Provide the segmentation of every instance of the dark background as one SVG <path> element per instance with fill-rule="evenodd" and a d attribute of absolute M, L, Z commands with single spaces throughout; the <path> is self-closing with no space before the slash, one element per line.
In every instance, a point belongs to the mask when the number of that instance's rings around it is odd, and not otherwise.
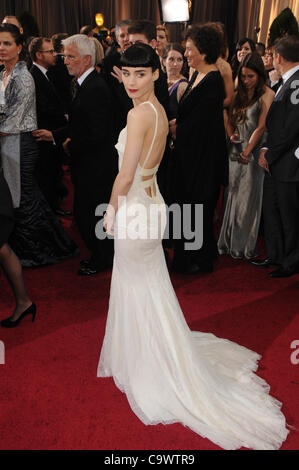
<path fill-rule="evenodd" d="M 64 32 L 71 34 L 77 34 L 83 25 L 90 24 L 95 25 L 94 20 L 95 13 L 99 12 L 104 14 L 106 27 L 111 28 L 120 20 L 129 18 L 134 19 L 148 19 L 153 21 L 159 25 L 161 21 L 158 0 L 0 0 L 0 21 L 6 15 L 19 15 L 25 11 L 29 11 L 35 18 L 38 24 L 41 36 L 50 36 L 55 33 Z M 193 0 L 193 23 L 213 20 L 214 21 L 222 21 L 226 26 L 230 43 L 236 42 L 237 36 L 238 0 Z M 178 24 L 170 26 L 172 40 L 180 40 L 184 26 Z"/>

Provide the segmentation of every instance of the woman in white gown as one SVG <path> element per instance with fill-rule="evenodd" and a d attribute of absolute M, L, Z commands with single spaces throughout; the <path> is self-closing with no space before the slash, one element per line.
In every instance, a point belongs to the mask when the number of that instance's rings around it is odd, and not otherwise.
<path fill-rule="evenodd" d="M 180 422 L 225 449 L 236 449 L 242 447 L 257 449 L 278 449 L 286 438 L 288 433 L 280 402 L 269 395 L 269 387 L 266 382 L 254 374 L 260 355 L 227 340 L 218 338 L 211 334 L 190 331 L 181 310 L 170 280 L 162 247 L 162 237 L 165 226 L 165 205 L 156 183 L 156 174 L 163 154 L 168 132 L 168 122 L 163 108 L 154 95 L 154 82 L 158 76 L 159 58 L 151 47 L 143 44 L 135 44 L 122 55 L 122 68 L 123 82 L 129 96 L 133 99 L 134 107 L 128 114 L 127 127 L 121 132 L 117 146 L 119 154 L 119 173 L 115 181 L 104 224 L 107 230 L 115 239 L 115 254 L 112 277 L 109 310 L 104 341 L 98 367 L 98 377 L 112 377 L 121 391 L 125 392 L 132 409 L 145 424 L 171 423 Z"/>

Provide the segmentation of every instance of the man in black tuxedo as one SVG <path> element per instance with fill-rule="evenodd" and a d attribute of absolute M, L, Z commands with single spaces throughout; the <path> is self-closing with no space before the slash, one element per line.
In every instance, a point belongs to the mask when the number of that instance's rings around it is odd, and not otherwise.
<path fill-rule="evenodd" d="M 132 101 L 128 96 L 123 85 L 122 80 L 118 80 L 115 76 L 114 71 L 114 67 L 121 68 L 120 61 L 122 53 L 130 46 L 129 40 L 128 29 L 131 23 L 131 20 L 124 20 L 115 25 L 115 30 L 116 40 L 120 48 L 112 47 L 107 52 L 102 62 L 101 71 L 101 75 L 108 85 L 111 93 L 113 116 L 113 139 L 115 144 L 117 142 L 120 132 L 126 125 L 127 115 L 132 106 Z"/>
<path fill-rule="evenodd" d="M 273 278 L 288 277 L 298 272 L 299 264 L 299 37 L 286 36 L 276 43 L 274 49 L 274 66 L 282 77 L 282 83 L 269 110 L 266 123 L 268 134 L 266 143 L 260 154 L 259 165 L 265 169 L 266 173 L 264 185 L 263 211 L 265 240 L 267 253 L 267 258 L 263 260 L 252 260 L 251 264 L 261 267 L 268 267 L 275 266 L 279 268 L 268 275 Z"/>
<path fill-rule="evenodd" d="M 106 238 L 100 241 L 96 236 L 95 230 L 98 220 L 95 215 L 96 208 L 101 204 L 108 203 L 113 185 L 117 172 L 117 158 L 112 139 L 112 127 L 110 94 L 107 85 L 94 68 L 95 62 L 95 46 L 93 40 L 84 35 L 75 35 L 63 41 L 64 47 L 65 62 L 71 75 L 76 78 L 75 94 L 71 106 L 68 126 L 50 133 L 44 130 L 39 130 L 35 132 L 40 139 L 55 140 L 56 145 L 68 139 L 68 147 L 71 158 L 71 171 L 74 188 L 74 216 L 84 243 L 91 252 L 90 260 L 81 261 L 81 268 L 77 274 L 85 276 L 96 274 L 111 267 L 113 259 L 113 240 Z"/>
<path fill-rule="evenodd" d="M 48 72 L 49 68 L 55 64 L 55 58 L 52 41 L 46 38 L 38 37 L 32 40 L 29 46 L 29 51 L 33 64 L 30 71 L 35 83 L 36 97 L 37 121 L 39 129 L 47 129 L 51 131 L 66 125 L 67 123 L 62 103 L 53 85 L 49 79 Z M 55 212 L 59 211 L 61 201 L 66 191 L 62 181 L 63 177 L 62 163 L 63 157 L 62 146 L 56 146 L 51 142 L 39 142 L 39 157 L 36 168 L 36 176 L 39 186 L 53 211 Z"/>

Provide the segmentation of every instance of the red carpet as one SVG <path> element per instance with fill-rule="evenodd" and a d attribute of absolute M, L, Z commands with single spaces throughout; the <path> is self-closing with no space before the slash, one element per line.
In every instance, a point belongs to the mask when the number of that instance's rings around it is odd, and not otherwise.
<path fill-rule="evenodd" d="M 103 339 L 109 298 L 110 272 L 90 278 L 81 278 L 76 275 L 80 258 L 49 267 L 25 271 L 26 282 L 31 295 L 38 307 L 37 318 L 33 325 L 27 318 L 14 330 L 0 329 L 0 339 L 5 345 L 5 365 L 0 365 L 0 450 L 60 449 L 153 450 L 199 450 L 220 449 L 212 443 L 179 424 L 166 426 L 144 426 L 132 412 L 125 396 L 115 386 L 112 379 L 97 379 L 96 374 L 101 345 Z M 283 402 L 283 411 L 289 425 L 299 428 L 299 365 L 291 364 L 291 342 L 299 340 L 298 295 L 299 275 L 287 279 L 272 280 L 266 276 L 267 271 L 251 267 L 247 262 L 233 260 L 228 257 L 222 257 L 217 261 L 214 274 L 191 277 L 174 275 L 172 279 L 188 324 L 192 330 L 206 331 L 239 343 L 263 355 L 258 373 L 271 385 L 271 394 Z M 13 302 L 6 280 L 0 276 L 0 320 L 11 314 Z M 299 448 L 299 431 L 292 431 L 281 449 L 294 450 Z M 75 228 L 69 228 L 70 234 L 78 240 Z"/>

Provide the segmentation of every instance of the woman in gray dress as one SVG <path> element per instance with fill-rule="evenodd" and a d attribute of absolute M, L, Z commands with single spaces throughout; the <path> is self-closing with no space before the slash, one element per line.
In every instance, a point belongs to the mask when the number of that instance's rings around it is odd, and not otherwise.
<path fill-rule="evenodd" d="M 258 153 L 265 130 L 266 116 L 274 97 L 273 91 L 265 85 L 265 72 L 262 60 L 257 53 L 251 53 L 245 57 L 241 63 L 238 75 L 238 88 L 230 109 L 227 131 L 230 138 L 229 151 L 229 184 L 227 189 L 225 210 L 218 245 L 219 254 L 228 254 L 237 259 L 242 258 L 250 259 L 257 256 L 255 249 L 258 233 L 261 213 L 264 172 L 258 164 Z"/>
<path fill-rule="evenodd" d="M 31 267 L 58 263 L 77 254 L 77 247 L 64 231 L 59 221 L 51 210 L 39 188 L 34 176 L 36 163 L 39 156 L 37 144 L 31 132 L 37 129 L 34 81 L 24 62 L 19 59 L 22 48 L 22 37 L 18 28 L 11 24 L 0 25 L 0 59 L 4 64 L 4 69 L 0 73 L 0 103 L 2 115 L 0 126 L 0 136 L 3 171 L 11 193 L 14 207 L 15 226 L 9 240 L 9 244 L 20 260 L 23 267 Z"/>

